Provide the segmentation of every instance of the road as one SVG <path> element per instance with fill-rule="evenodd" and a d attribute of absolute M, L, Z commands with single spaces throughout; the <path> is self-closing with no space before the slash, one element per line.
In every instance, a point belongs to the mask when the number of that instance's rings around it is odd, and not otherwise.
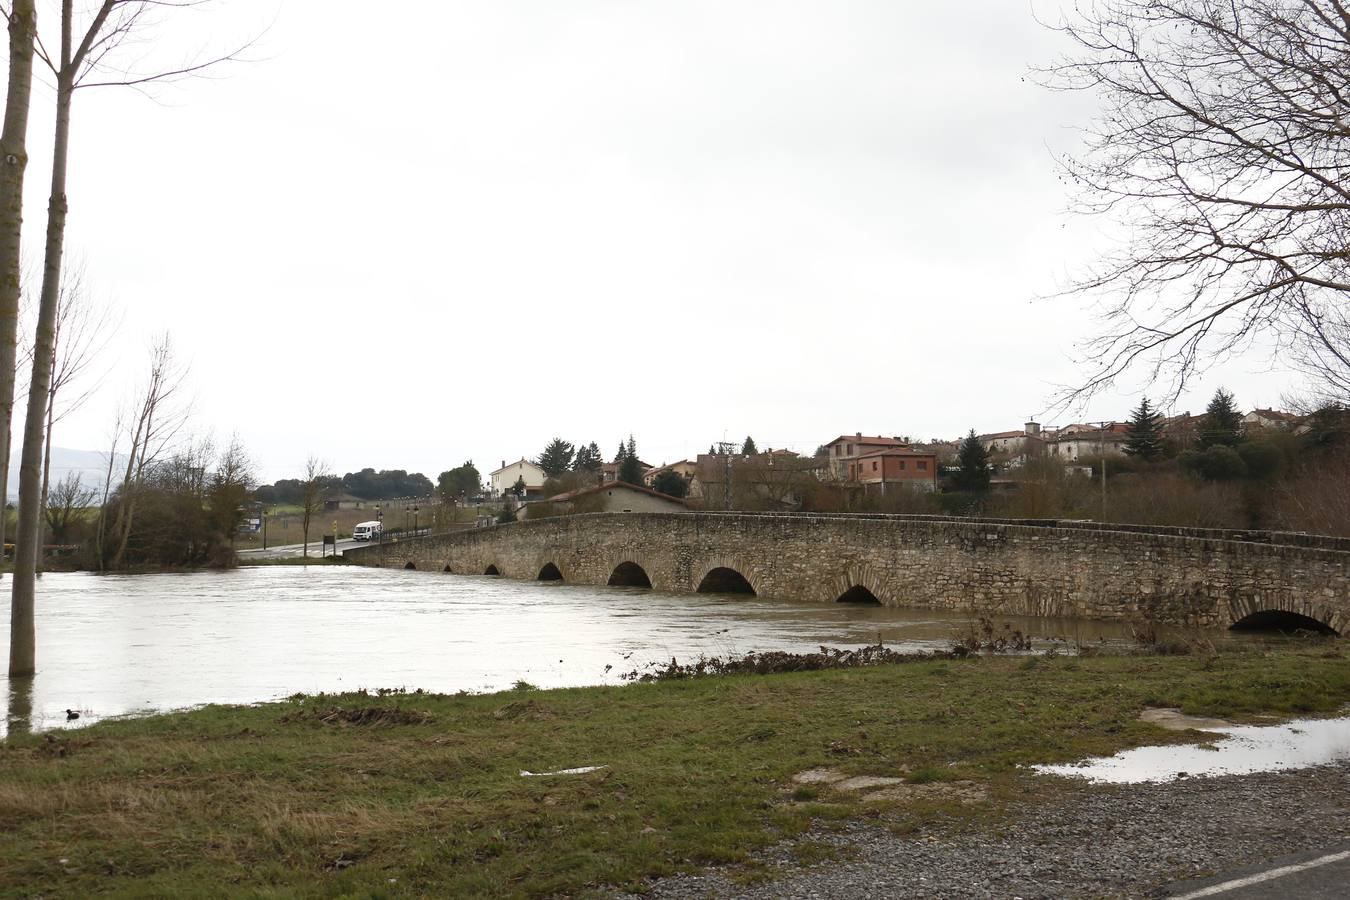
<path fill-rule="evenodd" d="M 242 549 L 237 550 L 238 556 L 242 562 L 260 559 L 278 559 L 302 556 L 304 544 L 293 544 L 269 547 L 265 549 L 260 548 Z M 345 539 L 338 541 L 337 548 L 339 553 L 355 547 L 366 546 L 367 542 Z M 324 549 L 321 540 L 309 542 L 309 555 L 316 557 L 321 556 Z"/>
<path fill-rule="evenodd" d="M 304 545 L 297 543 L 269 547 L 265 549 L 260 548 L 236 549 L 241 561 L 246 562 L 251 559 L 278 559 L 302 556 Z M 401 538 L 430 534 L 432 529 L 424 527 L 414 533 L 410 530 L 406 532 L 400 531 L 386 534 L 385 541 L 391 542 Z M 349 538 L 337 542 L 337 550 L 340 554 L 346 550 L 369 545 L 374 542 L 357 541 Z M 322 538 L 318 537 L 309 543 L 309 556 L 322 557 L 323 549 Z"/>
<path fill-rule="evenodd" d="M 1207 879 L 1185 882 L 1171 886 L 1167 895 L 1172 900 L 1199 900 L 1212 897 L 1222 900 L 1273 900 L 1277 898 L 1297 897 L 1301 900 L 1328 900 L 1350 896 L 1350 843 L 1314 852 L 1290 855 L 1266 863 Z"/>

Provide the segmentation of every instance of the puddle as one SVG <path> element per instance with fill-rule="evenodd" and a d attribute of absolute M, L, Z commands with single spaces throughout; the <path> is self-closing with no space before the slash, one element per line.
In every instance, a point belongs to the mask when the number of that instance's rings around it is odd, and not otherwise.
<path fill-rule="evenodd" d="M 1208 727 L 1222 736 L 1206 744 L 1144 747 L 1123 751 L 1111 757 L 1094 758 L 1068 765 L 1039 765 L 1032 768 L 1039 773 L 1085 778 L 1095 783 L 1126 784 L 1169 782 L 1183 777 L 1208 777 L 1262 773 L 1304 768 L 1350 760 L 1350 718 L 1299 720 L 1282 725 Z"/>

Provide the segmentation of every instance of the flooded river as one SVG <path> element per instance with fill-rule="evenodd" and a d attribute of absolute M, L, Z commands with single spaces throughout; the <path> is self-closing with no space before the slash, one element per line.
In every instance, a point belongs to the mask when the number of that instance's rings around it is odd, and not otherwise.
<path fill-rule="evenodd" d="M 225 572 L 124 576 L 48 573 L 39 580 L 37 676 L 11 684 L 0 676 L 0 697 L 12 727 L 42 729 L 66 725 L 66 709 L 80 713 L 79 725 L 107 716 L 182 708 L 208 703 L 248 703 L 304 693 L 399 687 L 443 692 L 502 690 L 521 680 L 543 687 L 617 683 L 622 673 L 661 660 L 768 650 L 815 650 L 819 645 L 856 646 L 882 641 L 898 649 L 945 649 L 971 615 L 841 604 L 796 603 L 733 595 L 676 595 L 647 590 L 543 583 L 360 568 L 258 567 Z M 1036 636 L 1121 644 L 1130 638 L 1124 625 L 1086 621 L 1006 618 L 1013 626 Z M 0 604 L 0 628 L 7 639 L 9 603 Z"/>

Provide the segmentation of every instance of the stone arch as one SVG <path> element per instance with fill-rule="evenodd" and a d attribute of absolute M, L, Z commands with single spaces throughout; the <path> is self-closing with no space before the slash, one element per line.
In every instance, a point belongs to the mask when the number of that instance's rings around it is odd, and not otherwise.
<path fill-rule="evenodd" d="M 557 565 L 550 561 L 544 564 L 539 571 L 536 580 L 544 582 L 560 582 L 565 579 Z"/>
<path fill-rule="evenodd" d="M 837 597 L 835 602 L 854 605 L 875 606 L 883 605 L 881 600 L 869 589 L 861 585 L 854 585 Z"/>
<path fill-rule="evenodd" d="M 489 564 L 486 568 L 483 574 L 486 576 L 499 576 L 502 574 L 498 567 L 494 564 Z"/>
<path fill-rule="evenodd" d="M 851 568 L 847 573 L 835 577 L 828 593 L 829 599 L 839 602 L 871 604 L 874 600 L 877 604 L 888 606 L 896 606 L 900 605 L 882 580 L 867 567 Z M 862 591 L 853 592 L 855 588 L 861 588 Z"/>
<path fill-rule="evenodd" d="M 692 578 L 689 585 L 695 592 L 717 592 L 744 593 L 759 596 L 761 587 L 761 580 L 758 569 L 751 561 L 738 554 L 717 554 L 695 558 L 690 568 Z M 736 586 L 740 589 L 728 590 L 707 585 L 710 576 L 719 570 L 727 570 L 745 583 Z M 725 573 L 719 573 L 714 579 L 720 578 Z"/>
<path fill-rule="evenodd" d="M 654 558 L 636 547 L 629 545 L 611 550 L 603 565 L 597 566 L 600 583 L 611 585 L 625 584 L 625 582 L 616 582 L 612 580 L 615 572 L 627 564 L 637 567 L 646 576 L 646 587 L 657 587 L 664 590 L 668 586 L 663 582 L 658 585 L 658 581 L 664 578 L 660 573 L 665 572 L 668 567 L 661 558 Z M 615 514 L 621 518 L 626 514 Z"/>
<path fill-rule="evenodd" d="M 616 566 L 611 573 L 607 582 L 608 586 L 623 586 L 651 588 L 652 582 L 647 572 L 642 566 L 628 559 Z"/>
<path fill-rule="evenodd" d="M 451 566 L 448 564 L 446 564 L 443 569 L 443 573 L 449 573 L 453 574 Z"/>
<path fill-rule="evenodd" d="M 1339 632 L 1325 621 L 1304 614 L 1275 609 L 1265 609 L 1250 613 L 1228 626 L 1230 631 L 1271 631 L 1287 633 L 1302 632 L 1334 636 Z"/>
<path fill-rule="evenodd" d="M 1345 634 L 1350 626 L 1350 617 L 1325 606 L 1303 599 L 1293 601 L 1271 598 L 1264 603 L 1260 598 L 1248 596 L 1240 599 L 1230 598 L 1228 605 L 1228 625 L 1231 630 L 1297 631 L 1301 630 L 1324 634 Z"/>
<path fill-rule="evenodd" d="M 408 561 L 403 567 L 404 570 L 416 570 L 416 564 L 412 561 Z"/>
<path fill-rule="evenodd" d="M 725 566 L 716 566 L 709 569 L 699 581 L 696 589 L 697 593 L 711 593 L 740 594 L 755 596 L 757 592 L 752 583 L 746 576 L 736 569 Z"/>

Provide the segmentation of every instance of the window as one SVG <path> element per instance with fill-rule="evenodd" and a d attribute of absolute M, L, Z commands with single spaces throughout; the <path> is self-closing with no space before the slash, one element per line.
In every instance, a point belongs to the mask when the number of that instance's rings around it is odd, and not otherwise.
<path fill-rule="evenodd" d="M 921 471 L 926 471 L 928 466 L 927 461 L 921 460 L 917 462 L 917 469 Z"/>
<path fill-rule="evenodd" d="M 874 460 L 872 463 L 872 471 L 877 471 L 878 466 L 878 462 Z"/>
<path fill-rule="evenodd" d="M 900 460 L 897 467 L 901 470 L 906 470 L 906 461 Z"/>

